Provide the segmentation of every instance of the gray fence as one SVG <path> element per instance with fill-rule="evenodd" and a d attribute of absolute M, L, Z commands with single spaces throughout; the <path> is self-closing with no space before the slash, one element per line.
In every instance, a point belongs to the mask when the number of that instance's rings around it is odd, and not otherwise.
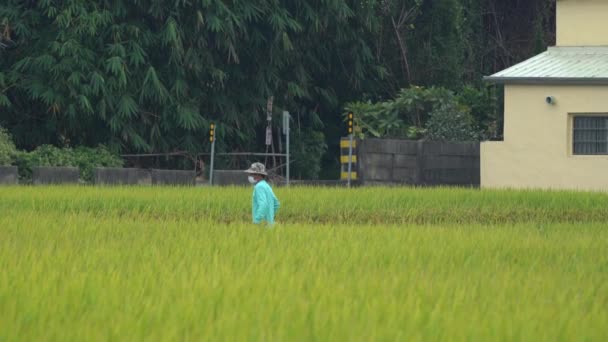
<path fill-rule="evenodd" d="M 157 169 L 151 171 L 151 180 L 153 185 L 163 185 L 186 186 L 194 186 L 196 182 L 196 171 L 165 170 L 155 170 Z"/>
<path fill-rule="evenodd" d="M 247 174 L 244 173 L 243 170 L 214 170 L 214 174 L 213 181 L 214 185 L 225 186 L 240 186 L 249 185 L 247 178 Z"/>
<path fill-rule="evenodd" d="M 152 170 L 129 168 L 95 168 L 93 171 L 93 183 L 99 185 L 151 185 L 196 186 L 196 175 L 195 171 L 172 170 Z M 34 185 L 61 184 L 72 184 L 87 183 L 84 181 L 80 180 L 79 169 L 74 167 L 32 167 L 32 182 Z M 14 166 L 0 166 L 0 185 L 15 184 L 19 184 L 19 179 L 18 168 Z M 239 175 L 243 176 L 242 171 Z"/>
<path fill-rule="evenodd" d="M 18 168 L 14 166 L 0 166 L 0 185 L 7 185 L 18 184 Z"/>
<path fill-rule="evenodd" d="M 32 180 L 33 184 L 38 185 L 63 184 L 75 184 L 79 183 L 79 169 L 74 167 L 32 167 Z"/>
<path fill-rule="evenodd" d="M 151 184 L 151 175 L 149 171 L 141 169 L 131 168 L 94 168 L 94 183 L 97 185 L 147 185 Z"/>
<path fill-rule="evenodd" d="M 359 182 L 363 185 L 385 184 L 436 185 L 479 186 L 480 182 L 480 161 L 479 156 L 480 152 L 479 143 L 463 143 L 416 141 L 389 139 L 364 139 L 359 142 L 358 157 L 359 169 Z"/>

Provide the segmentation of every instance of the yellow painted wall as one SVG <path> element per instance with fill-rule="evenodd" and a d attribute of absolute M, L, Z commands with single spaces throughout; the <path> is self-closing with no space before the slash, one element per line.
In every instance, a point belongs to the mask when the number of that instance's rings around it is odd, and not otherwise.
<path fill-rule="evenodd" d="M 576 114 L 608 114 L 608 86 L 554 86 L 532 85 L 505 85 L 505 121 L 503 142 L 485 142 L 481 144 L 481 186 L 485 188 L 534 188 L 608 191 L 608 156 L 572 156 L 572 116 Z M 554 105 L 548 105 L 545 100 L 547 96 L 553 96 L 556 101 Z"/>
<path fill-rule="evenodd" d="M 608 46 L 608 0 L 558 0 L 557 5 L 557 46 Z"/>

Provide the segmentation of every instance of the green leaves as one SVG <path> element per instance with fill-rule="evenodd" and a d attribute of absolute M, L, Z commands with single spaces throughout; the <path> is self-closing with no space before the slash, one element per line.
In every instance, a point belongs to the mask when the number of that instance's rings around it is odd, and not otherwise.
<path fill-rule="evenodd" d="M 93 178 L 93 169 L 97 167 L 121 167 L 124 161 L 119 156 L 112 153 L 104 146 L 99 146 L 95 148 L 78 147 L 76 148 L 58 148 L 54 146 L 47 145 L 43 145 L 30 152 L 19 152 L 15 151 L 15 155 L 13 161 L 19 168 L 20 177 L 22 182 L 31 182 L 32 168 L 40 166 L 63 166 L 78 167 L 83 181 L 91 182 Z M 0 127 L 0 165 L 2 165 L 1 159 L 2 153 L 2 131 Z"/>
<path fill-rule="evenodd" d="M 426 125 L 427 135 L 430 140 L 443 141 L 479 141 L 479 134 L 474 122 L 473 118 L 469 112 L 463 111 L 458 108 L 453 104 L 444 103 L 435 108 L 429 115 L 429 119 Z"/>
<path fill-rule="evenodd" d="M 11 136 L 6 129 L 0 126 L 0 166 L 6 166 L 11 165 L 17 153 L 16 148 Z"/>
<path fill-rule="evenodd" d="M 145 100 L 149 100 L 154 101 L 159 104 L 165 104 L 169 94 L 165 87 L 159 79 L 155 69 L 153 67 L 149 67 L 145 75 L 140 93 L 140 102 Z"/>
<path fill-rule="evenodd" d="M 479 139 L 478 125 L 470 112 L 470 106 L 465 102 L 460 102 L 466 99 L 461 96 L 457 96 L 449 90 L 444 88 L 427 88 L 414 86 L 400 91 L 395 99 L 377 103 L 365 102 L 356 102 L 347 104 L 345 108 L 345 114 L 352 111 L 355 115 L 357 129 L 356 132 L 362 137 L 368 135 L 374 137 L 390 137 L 414 139 L 425 137 L 434 140 L 461 141 L 474 141 Z"/>
<path fill-rule="evenodd" d="M 106 72 L 113 74 L 115 76 L 117 76 L 124 72 L 123 71 L 123 62 L 122 58 L 118 56 L 113 56 L 115 57 L 111 57 L 106 60 Z"/>
<path fill-rule="evenodd" d="M 120 0 L 109 2 L 77 1 L 39 1 L 35 7 L 24 6 L 19 1 L 9 0 L 7 5 L 0 5 L 0 18 L 9 18 L 13 35 L 20 48 L 1 50 L 0 70 L 6 70 L 7 86 L 0 85 L 0 121 L 7 122 L 19 142 L 33 148 L 41 143 L 94 145 L 100 143 L 111 144 L 113 148 L 134 151 L 151 151 L 208 148 L 204 125 L 211 120 L 224 122 L 220 149 L 260 150 L 264 147 L 256 145 L 258 134 L 263 134 L 265 121 L 262 109 L 267 98 L 275 95 L 277 108 L 289 110 L 298 117 L 298 128 L 319 138 L 325 123 L 337 119 L 336 110 L 344 98 L 349 98 L 376 77 L 378 65 L 365 41 L 367 22 L 373 19 L 368 8 L 342 0 L 319 3 L 315 1 L 258 0 L 244 1 L 208 0 L 166 2 L 158 0 L 129 2 Z M 319 159 L 320 151 L 307 152 Z"/>
<path fill-rule="evenodd" d="M 131 42 L 129 45 L 129 52 L 128 57 L 129 63 L 135 67 L 139 67 L 144 65 L 146 60 L 147 56 L 146 52 L 143 49 L 137 42 Z"/>
<path fill-rule="evenodd" d="M 283 48 L 285 51 L 289 51 L 293 50 L 293 46 L 290 39 L 288 34 L 285 32 L 283 32 L 282 37 Z"/>
<path fill-rule="evenodd" d="M 4 73 L 0 72 L 0 107 L 4 107 L 8 108 L 12 105 L 11 101 L 9 99 L 4 93 L 6 86 L 6 79 Z"/>
<path fill-rule="evenodd" d="M 86 114 L 91 114 L 93 113 L 93 109 L 89 100 L 86 96 L 82 95 L 80 95 L 78 96 L 79 108 Z"/>
<path fill-rule="evenodd" d="M 124 119 L 129 119 L 133 117 L 137 114 L 138 107 L 136 102 L 131 96 L 127 95 L 123 95 L 118 103 L 117 112 L 120 117 Z"/>
<path fill-rule="evenodd" d="M 6 95 L 2 94 L 0 94 L 0 107 L 9 107 L 13 104 L 11 102 Z"/>
<path fill-rule="evenodd" d="M 177 106 L 176 115 L 177 121 L 180 127 L 192 131 L 202 128 L 204 124 L 203 118 L 199 115 L 197 107 L 191 103 L 189 104 L 181 105 Z"/>
<path fill-rule="evenodd" d="M 105 87 L 105 81 L 103 77 L 99 72 L 96 71 L 91 74 L 90 79 L 90 88 L 93 96 L 94 95 L 100 95 Z"/>
<path fill-rule="evenodd" d="M 183 49 L 179 30 L 178 25 L 176 21 L 173 17 L 169 17 L 166 22 L 164 27 L 160 35 L 160 40 L 163 45 L 170 47 L 176 51 L 181 53 Z"/>

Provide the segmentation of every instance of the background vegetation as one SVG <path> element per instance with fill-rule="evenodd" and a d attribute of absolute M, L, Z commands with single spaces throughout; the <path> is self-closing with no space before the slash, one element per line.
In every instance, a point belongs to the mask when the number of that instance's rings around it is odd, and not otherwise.
<path fill-rule="evenodd" d="M 0 126 L 0 166 L 8 166 L 12 164 L 16 155 L 17 155 L 17 150 L 11 136 L 5 129 Z"/>
<path fill-rule="evenodd" d="M 77 167 L 80 172 L 80 179 L 85 182 L 92 182 L 93 178 L 93 169 L 97 167 L 119 167 L 123 166 L 123 161 L 120 157 L 113 154 L 104 147 L 100 146 L 96 148 L 81 147 L 73 148 L 66 147 L 61 149 L 50 145 L 43 145 L 30 152 L 20 152 L 16 153 L 14 164 L 19 167 L 20 181 L 27 184 L 31 181 L 32 175 L 32 168 L 38 166 Z"/>
<path fill-rule="evenodd" d="M 501 137 L 500 91 L 482 86 L 480 78 L 533 55 L 554 42 L 554 0 L 365 0 L 238 1 L 218 0 L 175 1 L 149 0 L 142 1 L 112 0 L 27 1 L 9 0 L 0 3 L 0 124 L 10 131 L 19 149 L 32 150 L 43 144 L 65 147 L 106 145 L 113 152 L 165 152 L 186 151 L 192 154 L 208 151 L 207 129 L 211 121 L 219 122 L 218 151 L 263 151 L 267 99 L 274 99 L 274 151 L 282 149 L 278 142 L 279 115 L 285 108 L 293 114 L 295 160 L 299 161 L 294 174 L 304 177 L 331 176 L 320 171 L 337 172 L 338 139 L 344 132 L 341 113 L 348 102 L 380 103 L 398 98 L 401 91 L 414 86 L 442 88 L 453 92 L 474 116 L 465 118 L 476 137 L 491 138 Z M 407 123 L 406 136 L 425 136 L 425 130 L 447 125 L 425 122 L 431 113 L 424 111 L 416 124 Z M 441 107 L 435 118 L 447 117 L 460 109 Z M 470 139 L 474 136 L 449 133 L 439 138 Z M 396 129 L 388 116 L 388 130 Z"/>

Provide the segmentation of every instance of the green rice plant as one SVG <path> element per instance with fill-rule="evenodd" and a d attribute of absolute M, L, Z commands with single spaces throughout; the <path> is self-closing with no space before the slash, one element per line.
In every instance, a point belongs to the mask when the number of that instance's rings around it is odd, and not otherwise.
<path fill-rule="evenodd" d="M 557 225 L 545 232 L 532 225 L 498 226 L 336 226 L 284 225 L 268 231 L 242 224 L 224 225 L 202 221 L 157 221 L 149 219 L 104 218 L 57 213 L 39 218 L 18 215 L 9 221 L 2 218 L 0 258 L 3 271 L 0 277 L 0 339 L 7 340 L 207 340 L 393 340 L 398 339 L 439 340 L 605 340 L 608 296 L 607 242 L 604 226 Z"/>
<path fill-rule="evenodd" d="M 448 224 L 565 223 L 608 223 L 608 194 L 602 193 L 555 192 L 547 191 L 504 191 L 444 188 L 429 189 L 407 188 L 377 188 L 341 189 L 295 187 L 274 189 L 282 204 L 278 217 L 279 221 L 285 223 L 372 224 Z M 121 187 L 16 187 L 0 188 L 0 212 L 19 211 L 50 211 L 138 217 L 143 214 L 162 219 L 201 219 L 223 223 L 244 223 L 250 221 L 251 188 L 221 188 Z"/>
<path fill-rule="evenodd" d="M 0 341 L 199 340 L 365 341 L 374 340 L 462 340 L 605 341 L 608 337 L 608 233 L 605 212 L 606 196 L 602 194 L 431 189 L 352 189 L 276 188 L 283 205 L 277 225 L 271 228 L 249 224 L 250 188 L 104 188 L 80 187 L 0 187 Z"/>

